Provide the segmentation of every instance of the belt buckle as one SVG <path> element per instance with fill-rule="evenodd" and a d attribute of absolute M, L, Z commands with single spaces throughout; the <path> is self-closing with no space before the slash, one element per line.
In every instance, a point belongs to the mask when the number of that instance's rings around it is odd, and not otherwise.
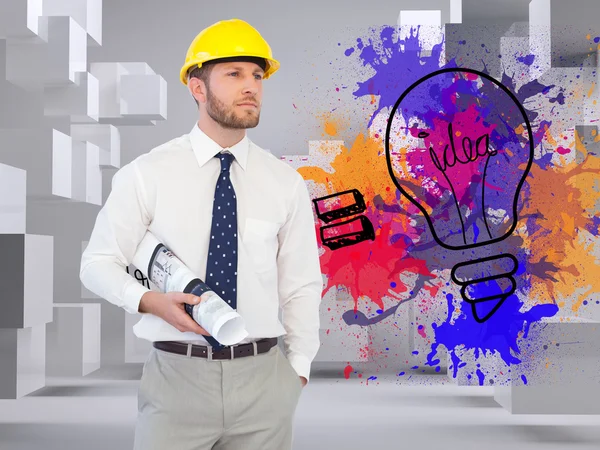
<path fill-rule="evenodd" d="M 207 359 L 208 361 L 212 361 L 213 359 L 213 350 L 211 345 L 207 345 Z"/>

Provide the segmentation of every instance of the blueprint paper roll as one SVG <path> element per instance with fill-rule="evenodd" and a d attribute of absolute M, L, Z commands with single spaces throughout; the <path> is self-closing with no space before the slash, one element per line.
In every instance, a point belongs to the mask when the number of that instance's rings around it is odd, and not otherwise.
<path fill-rule="evenodd" d="M 188 304 L 185 308 L 195 321 L 212 335 L 221 345 L 235 345 L 248 336 L 243 318 L 195 274 L 165 246 L 148 230 L 140 243 L 132 260 L 132 264 L 137 268 L 164 293 L 171 292 L 187 292 L 199 296 L 201 301 L 191 309 Z"/>

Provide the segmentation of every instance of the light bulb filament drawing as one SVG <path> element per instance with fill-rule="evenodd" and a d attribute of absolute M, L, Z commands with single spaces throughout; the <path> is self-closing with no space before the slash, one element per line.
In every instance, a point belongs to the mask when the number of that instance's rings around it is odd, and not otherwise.
<path fill-rule="evenodd" d="M 524 109 L 514 94 L 496 80 L 484 73 L 471 69 L 445 68 L 427 75 L 414 83 L 401 95 L 391 111 L 386 130 L 385 145 L 388 170 L 392 180 L 400 192 L 420 209 L 425 217 L 435 241 L 446 250 L 463 250 L 489 246 L 508 238 L 516 229 L 518 217 L 517 205 L 522 187 L 531 167 L 534 150 L 531 126 Z M 518 261 L 513 255 L 503 254 L 460 262 L 452 268 L 452 280 L 461 287 L 461 298 L 471 305 L 474 318 L 481 323 L 489 319 L 516 290 L 516 283 L 513 277 L 518 268 Z M 468 268 L 479 271 L 470 280 L 456 277 L 457 269 Z M 499 262 L 511 262 L 512 268 L 494 273 L 489 266 Z"/>

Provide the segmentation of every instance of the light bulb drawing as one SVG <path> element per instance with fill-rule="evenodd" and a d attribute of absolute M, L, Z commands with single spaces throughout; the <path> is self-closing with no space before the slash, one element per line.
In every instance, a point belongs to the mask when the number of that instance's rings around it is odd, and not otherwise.
<path fill-rule="evenodd" d="M 424 76 L 404 91 L 391 110 L 386 130 L 385 145 L 387 165 L 390 176 L 397 189 L 422 212 L 436 243 L 448 250 L 464 250 L 487 246 L 505 240 L 515 231 L 518 220 L 518 201 L 524 183 L 533 162 L 534 150 L 532 129 L 525 110 L 513 93 L 498 81 L 483 72 L 464 68 L 444 68 Z M 489 319 L 516 290 L 516 283 L 513 277 L 518 268 L 518 261 L 512 254 L 502 254 L 465 261 L 455 265 L 451 272 L 452 280 L 460 286 L 462 298 L 471 305 L 473 316 L 480 324 Z M 491 264 L 500 265 L 501 269 L 490 275 L 483 275 L 483 268 Z"/>

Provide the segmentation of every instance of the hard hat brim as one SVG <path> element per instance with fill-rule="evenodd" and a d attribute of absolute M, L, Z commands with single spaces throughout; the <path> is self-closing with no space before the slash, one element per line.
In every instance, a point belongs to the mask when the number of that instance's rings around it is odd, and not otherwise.
<path fill-rule="evenodd" d="M 183 84 L 187 86 L 188 78 L 188 71 L 195 66 L 200 67 L 205 63 L 210 62 L 217 62 L 218 60 L 243 56 L 265 59 L 267 65 L 263 79 L 267 79 L 280 69 L 280 62 L 274 59 L 260 55 L 251 54 L 243 55 L 238 54 L 222 55 L 206 58 L 201 61 L 190 61 L 183 66 L 180 71 L 180 79 Z"/>

